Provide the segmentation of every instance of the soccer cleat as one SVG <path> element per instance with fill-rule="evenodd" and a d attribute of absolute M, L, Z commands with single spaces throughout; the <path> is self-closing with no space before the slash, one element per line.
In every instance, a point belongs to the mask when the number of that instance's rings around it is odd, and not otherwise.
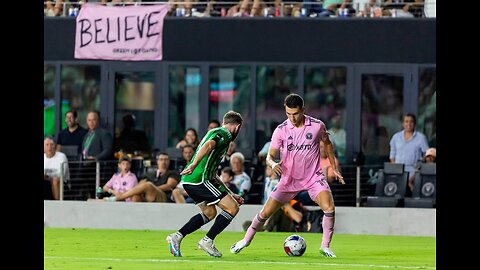
<path fill-rule="evenodd" d="M 203 239 L 201 239 L 198 243 L 198 248 L 204 250 L 209 256 L 216 257 L 221 257 L 222 255 L 215 246 L 213 242 L 213 240 L 209 239 L 211 240 L 206 241 Z"/>
<path fill-rule="evenodd" d="M 321 253 L 326 257 L 330 257 L 335 258 L 336 256 L 330 248 L 325 247 L 321 247 L 320 250 Z"/>
<path fill-rule="evenodd" d="M 168 235 L 166 239 L 169 244 L 171 254 L 172 254 L 176 257 L 182 257 L 180 250 L 180 245 L 183 238 L 178 235 L 175 233 Z"/>
<path fill-rule="evenodd" d="M 239 241 L 232 245 L 231 249 L 230 247 L 230 252 L 236 254 L 237 254 L 244 248 L 250 245 L 243 239 Z"/>

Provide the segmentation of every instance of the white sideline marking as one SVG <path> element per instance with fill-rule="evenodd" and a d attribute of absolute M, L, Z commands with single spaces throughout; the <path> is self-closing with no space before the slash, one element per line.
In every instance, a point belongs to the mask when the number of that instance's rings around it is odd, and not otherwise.
<path fill-rule="evenodd" d="M 217 263 L 238 264 L 238 261 L 216 260 L 200 260 L 176 259 L 138 259 L 116 258 L 95 258 L 73 257 L 44 256 L 44 259 L 72 259 L 79 260 L 102 261 L 115 261 L 138 262 L 166 262 L 189 263 L 196 263 L 200 262 L 211 263 Z M 420 266 L 405 266 L 383 265 L 361 264 L 344 264 L 328 263 L 306 262 L 280 262 L 258 261 L 242 261 L 242 263 L 253 264 L 266 264 L 289 265 L 307 265 L 330 266 L 345 266 L 360 267 L 383 268 L 391 268 L 414 269 L 436 269 L 436 267 Z"/>

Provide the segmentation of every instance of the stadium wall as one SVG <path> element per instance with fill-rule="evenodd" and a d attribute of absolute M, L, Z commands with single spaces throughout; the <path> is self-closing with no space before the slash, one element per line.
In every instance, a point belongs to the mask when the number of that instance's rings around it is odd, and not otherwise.
<path fill-rule="evenodd" d="M 46 227 L 61 228 L 127 229 L 170 230 L 177 230 L 192 216 L 199 212 L 199 208 L 192 204 L 148 203 L 117 203 L 72 201 L 50 201 L 44 200 L 44 223 Z M 436 209 L 396 208 L 372 208 L 336 207 L 336 217 L 335 232 L 341 234 L 397 235 L 404 236 L 436 236 Z M 246 221 L 252 219 L 255 214 L 261 210 L 262 205 L 242 205 L 237 216 L 227 228 L 226 231 L 243 231 L 242 224 Z M 211 222 L 201 229 L 207 230 L 214 224 Z"/>
<path fill-rule="evenodd" d="M 402 63 L 436 63 L 436 18 L 321 18 L 276 18 L 272 19 L 258 18 L 186 18 L 167 17 L 164 24 L 163 49 L 164 61 L 248 61 L 293 62 Z M 44 61 L 74 61 L 75 27 L 75 19 L 70 17 L 44 17 Z"/>

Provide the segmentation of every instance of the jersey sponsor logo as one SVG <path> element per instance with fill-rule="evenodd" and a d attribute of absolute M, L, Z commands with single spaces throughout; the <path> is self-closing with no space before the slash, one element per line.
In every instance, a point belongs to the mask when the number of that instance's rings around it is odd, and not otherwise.
<path fill-rule="evenodd" d="M 312 133 L 310 133 L 310 132 L 306 134 L 306 139 L 311 140 L 313 136 Z"/>
<path fill-rule="evenodd" d="M 312 146 L 311 144 L 306 144 L 296 145 L 292 143 L 291 143 L 287 145 L 287 149 L 288 151 L 301 150 L 309 150 L 313 147 Z"/>
<path fill-rule="evenodd" d="M 294 137 L 290 136 L 289 135 L 288 140 L 293 140 L 293 138 Z"/>

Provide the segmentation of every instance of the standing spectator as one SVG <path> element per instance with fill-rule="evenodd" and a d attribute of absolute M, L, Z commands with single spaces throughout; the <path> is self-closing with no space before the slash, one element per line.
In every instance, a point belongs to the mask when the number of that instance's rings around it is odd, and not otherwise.
<path fill-rule="evenodd" d="M 330 139 L 334 144 L 336 151 L 336 156 L 338 156 L 338 160 L 339 160 L 341 164 L 346 162 L 345 156 L 346 146 L 346 133 L 345 129 L 342 128 L 341 123 L 341 116 L 342 115 L 338 114 L 331 119 L 332 123 L 332 127 L 328 130 Z"/>
<path fill-rule="evenodd" d="M 292 199 L 302 190 L 308 190 L 311 199 L 316 201 L 325 214 L 322 221 L 323 234 L 320 252 L 327 257 L 337 257 L 330 248 L 330 243 L 333 236 L 335 216 L 335 207 L 331 190 L 322 172 L 320 161 L 319 141 L 323 141 L 332 165 L 334 173 L 340 183 L 345 184 L 343 177 L 337 169 L 334 160 L 334 149 L 323 122 L 310 116 L 304 114 L 305 110 L 303 98 L 297 94 L 289 94 L 284 101 L 285 112 L 288 119 L 278 126 L 273 133 L 269 150 L 266 161 L 276 175 L 281 175 L 281 179 L 261 210 L 254 218 L 243 239 L 233 244 L 229 251 L 233 253 L 238 253 L 250 244 L 257 230 L 262 228 L 266 220 L 281 207 Z M 272 159 L 280 153 L 282 147 L 281 160 L 277 163 Z"/>
<path fill-rule="evenodd" d="M 175 170 L 169 170 L 170 160 L 168 154 L 164 152 L 160 152 L 157 157 L 157 170 L 147 173 L 145 180 L 140 181 L 139 185 L 126 192 L 116 192 L 114 197 L 109 199 L 112 201 L 121 200 L 134 196 L 140 196 L 136 201 L 147 202 L 172 202 L 171 197 L 171 192 L 177 185 L 179 181 L 179 173 Z"/>
<path fill-rule="evenodd" d="M 78 146 L 78 154 L 82 153 L 81 152 L 83 139 L 87 133 L 87 130 L 78 124 L 77 119 L 78 115 L 76 110 L 70 110 L 65 113 L 65 120 L 67 127 L 59 132 L 55 138 L 56 148 L 57 151 L 62 151 L 61 149 L 62 145 L 74 145 Z"/>
<path fill-rule="evenodd" d="M 145 131 L 135 129 L 135 118 L 133 114 L 128 114 L 122 117 L 123 124 L 123 128 L 119 136 L 116 141 L 115 151 L 121 151 L 128 154 L 133 154 L 137 156 L 149 157 L 151 153 L 151 148 Z"/>
<path fill-rule="evenodd" d="M 111 178 L 103 187 L 103 191 L 111 194 L 124 193 L 129 191 L 133 189 L 138 183 L 137 177 L 130 171 L 131 165 L 131 160 L 125 155 L 119 159 L 118 166 L 120 172 L 114 174 Z M 114 200 L 119 201 L 123 200 L 127 202 L 136 201 L 140 201 L 138 196 L 131 198 L 130 197 L 119 199 L 114 197 L 106 197 L 105 199 L 109 201 L 113 198 Z"/>
<path fill-rule="evenodd" d="M 391 163 L 401 163 L 405 164 L 405 171 L 408 171 L 410 176 L 415 173 L 415 164 L 421 159 L 428 148 L 428 145 L 426 137 L 422 132 L 415 131 L 416 118 L 414 114 L 407 113 L 403 118 L 403 130 L 398 132 L 393 135 L 390 141 L 390 159 Z"/>
<path fill-rule="evenodd" d="M 176 148 L 180 148 L 187 144 L 189 144 L 193 145 L 195 149 L 197 148 L 200 142 L 198 138 L 198 134 L 196 130 L 193 128 L 188 128 L 185 132 L 184 137 L 182 140 L 177 143 Z"/>
<path fill-rule="evenodd" d="M 70 176 L 69 171 L 68 160 L 65 154 L 61 152 L 57 152 L 55 149 L 55 144 L 53 139 L 47 136 L 44 140 L 44 199 L 52 200 L 50 199 L 59 200 L 60 196 L 60 178 L 61 168 L 63 165 L 63 175 L 64 183 L 66 183 Z"/>
<path fill-rule="evenodd" d="M 230 111 L 224 115 L 222 127 L 210 130 L 204 137 L 201 144 L 197 149 L 192 160 L 181 173 L 183 186 L 187 192 L 201 209 L 201 213 L 194 216 L 187 222 L 178 231 L 167 236 L 167 240 L 170 248 L 170 252 L 176 257 L 181 257 L 180 245 L 183 238 L 197 230 L 213 219 L 216 220 L 203 239 L 198 242 L 198 247 L 202 249 L 210 256 L 217 257 L 223 256 L 214 245 L 214 239 L 219 234 L 228 226 L 239 211 L 239 205 L 243 204 L 244 199 L 235 194 L 233 195 L 228 194 L 225 186 L 219 178 L 217 174 L 217 169 L 222 158 L 225 154 L 230 142 L 234 140 L 240 131 L 243 121 L 242 117 L 238 112 Z M 217 217 L 217 205 L 222 211 Z"/>
<path fill-rule="evenodd" d="M 112 158 L 113 144 L 113 138 L 111 134 L 106 130 L 100 127 L 100 116 L 98 111 L 90 111 L 87 115 L 87 120 L 88 132 L 85 136 L 82 145 L 82 153 L 83 159 L 88 160 L 108 160 Z"/>

